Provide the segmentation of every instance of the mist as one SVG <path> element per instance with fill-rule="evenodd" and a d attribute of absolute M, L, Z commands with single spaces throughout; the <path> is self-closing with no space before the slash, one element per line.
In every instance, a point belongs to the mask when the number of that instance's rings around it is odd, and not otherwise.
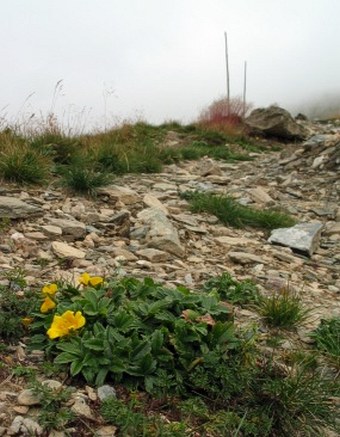
<path fill-rule="evenodd" d="M 166 120 L 193 121 L 206 106 L 226 93 L 224 32 L 228 31 L 231 96 L 241 95 L 243 88 L 243 64 L 248 61 L 247 100 L 257 106 L 266 106 L 275 103 L 287 108 L 309 107 L 311 114 L 317 113 L 315 102 L 322 111 L 337 111 L 340 92 L 340 59 L 338 55 L 340 4 L 337 0 L 289 0 L 282 2 L 271 0 L 243 0 L 236 2 L 224 0 L 146 0 L 142 2 L 135 0 L 103 0 L 96 2 L 89 0 L 61 0 L 57 2 L 44 0 L 2 0 L 2 13 L 0 17 L 0 36 L 2 43 L 2 67 L 0 71 L 0 117 L 14 121 L 42 116 L 53 111 L 63 123 L 93 126 L 102 126 L 124 119 L 144 119 L 152 123 L 160 123 Z"/>

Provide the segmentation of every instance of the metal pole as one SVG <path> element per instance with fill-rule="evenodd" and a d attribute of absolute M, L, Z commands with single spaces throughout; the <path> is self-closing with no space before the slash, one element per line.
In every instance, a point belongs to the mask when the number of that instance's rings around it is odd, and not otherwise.
<path fill-rule="evenodd" d="M 243 91 L 243 118 L 245 117 L 246 111 L 246 94 L 247 76 L 247 61 L 245 61 L 244 64 L 244 74 Z"/>
<path fill-rule="evenodd" d="M 229 71 L 229 66 L 228 53 L 228 49 L 227 32 L 224 32 L 225 40 L 225 48 L 226 68 L 226 80 L 227 100 L 227 116 L 231 115 L 230 114 L 230 90 Z"/>

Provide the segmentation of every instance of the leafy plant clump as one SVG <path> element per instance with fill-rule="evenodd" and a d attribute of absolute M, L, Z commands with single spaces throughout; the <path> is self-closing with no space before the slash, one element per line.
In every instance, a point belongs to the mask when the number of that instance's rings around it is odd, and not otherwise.
<path fill-rule="evenodd" d="M 257 228 L 272 229 L 283 227 L 289 227 L 295 224 L 295 220 L 289 215 L 270 209 L 259 210 L 239 204 L 235 199 L 229 196 L 217 195 L 212 193 L 194 192 L 186 192 L 182 196 L 187 199 L 193 212 L 206 212 L 214 215 L 223 223 L 238 228 L 249 226 Z"/>
<path fill-rule="evenodd" d="M 335 317 L 327 319 L 321 320 L 319 326 L 312 332 L 311 337 L 316 341 L 316 347 L 326 355 L 329 359 L 336 367 L 340 368 L 340 317 Z"/>
<path fill-rule="evenodd" d="M 217 277 L 212 277 L 204 284 L 203 289 L 209 292 L 216 290 L 221 298 L 233 304 L 247 304 L 257 302 L 259 298 L 259 294 L 256 286 L 251 280 L 247 280 L 240 282 L 234 279 L 229 273 L 225 272 Z"/>
<path fill-rule="evenodd" d="M 261 297 L 257 305 L 259 311 L 265 321 L 269 326 L 286 329 L 292 329 L 300 325 L 308 318 L 310 311 L 303 306 L 301 299 L 296 293 L 294 293 L 287 287 L 279 291 L 268 297 L 264 296 Z"/>
<path fill-rule="evenodd" d="M 26 282 L 24 278 L 24 272 L 19 269 L 7 272 L 4 276 L 8 281 L 8 286 L 0 286 L 0 337 L 10 343 L 16 343 L 27 331 L 27 324 L 31 322 L 31 317 L 25 317 L 33 311 L 39 298 L 35 292 L 25 288 L 26 286 Z"/>
<path fill-rule="evenodd" d="M 123 279 L 119 281 L 108 281 L 105 286 L 99 283 L 94 286 L 89 282 L 81 288 L 66 287 L 57 291 L 45 289 L 46 295 L 34 317 L 36 321 L 31 325 L 33 346 L 45 349 L 55 360 L 56 364 L 69 364 L 72 377 L 81 373 L 89 383 L 101 384 L 109 377 L 118 382 L 122 380 L 128 381 L 134 386 L 142 387 L 151 392 L 184 391 L 188 382 L 185 374 L 205 360 L 204 356 L 217 349 L 232 358 L 234 352 L 242 342 L 234 330 L 229 311 L 222 303 L 217 294 L 193 293 L 183 288 L 175 289 L 167 289 L 149 279 L 142 282 L 132 279 Z M 223 361 L 222 356 L 218 352 L 217 359 Z M 68 336 L 72 332 L 78 334 Z"/>
<path fill-rule="evenodd" d="M 233 317 L 224 299 L 229 297 L 244 302 L 252 301 L 254 289 L 241 290 L 239 283 L 226 274 L 200 291 L 193 292 L 183 287 L 167 288 L 149 278 L 142 281 L 132 278 L 102 278 L 85 273 L 80 277 L 78 286 L 65 283 L 46 284 L 41 291 L 39 300 L 28 316 L 34 319 L 30 325 L 30 348 L 44 350 L 48 358 L 53 360 L 53 365 L 65 367 L 73 378 L 85 379 L 87 383 L 100 385 L 107 381 L 122 386 L 130 393 L 125 400 L 113 398 L 104 402 L 101 412 L 105 420 L 119 427 L 119 435 L 148 435 L 189 435 L 193 430 L 214 436 L 233 434 L 261 436 L 288 435 L 294 430 L 316 429 L 332 422 L 335 416 L 334 406 L 328 401 L 333 392 L 332 381 L 317 371 L 316 366 L 306 366 L 301 362 L 295 363 L 291 373 L 274 358 L 261 357 L 256 327 L 238 328 L 233 322 Z M 153 405 L 156 397 L 162 406 L 158 412 L 173 417 L 169 424 L 155 412 L 146 414 L 144 403 Z M 47 411 L 47 423 L 52 419 Z M 135 392 L 138 402 L 131 397 Z"/>

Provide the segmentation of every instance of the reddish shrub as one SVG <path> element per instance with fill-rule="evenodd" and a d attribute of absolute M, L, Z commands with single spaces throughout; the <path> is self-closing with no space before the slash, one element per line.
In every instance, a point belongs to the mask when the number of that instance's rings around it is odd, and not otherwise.
<path fill-rule="evenodd" d="M 228 106 L 227 98 L 221 98 L 214 101 L 206 108 L 201 111 L 198 121 L 199 124 L 204 127 L 218 130 L 228 134 L 238 134 L 242 129 L 242 120 L 252 107 L 252 104 L 246 103 L 245 108 L 241 97 L 233 97 L 230 101 Z"/>

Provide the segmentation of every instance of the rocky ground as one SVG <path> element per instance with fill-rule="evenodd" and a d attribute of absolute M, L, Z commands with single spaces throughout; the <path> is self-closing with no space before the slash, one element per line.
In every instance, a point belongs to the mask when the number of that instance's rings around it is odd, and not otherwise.
<path fill-rule="evenodd" d="M 2 216 L 0 242 L 0 272 L 20 267 L 24 270 L 27 283 L 38 288 L 47 283 L 61 278 L 74 281 L 84 272 L 105 276 L 119 274 L 132 275 L 139 278 L 149 276 L 168 284 L 184 284 L 190 288 L 197 287 L 208 278 L 227 271 L 238 279 L 252 278 L 264 294 L 272 293 L 288 284 L 302 296 L 306 306 L 313 309 L 313 317 L 297 332 L 301 341 L 310 341 L 306 334 L 319 323 L 320 318 L 340 314 L 340 131 L 331 126 L 315 125 L 311 129 L 317 135 L 304 143 L 282 145 L 281 151 L 253 155 L 254 161 L 227 163 L 207 159 L 183 162 L 165 167 L 163 173 L 150 175 L 128 175 L 117 178 L 114 185 L 101 189 L 96 200 L 70 195 L 53 186 L 43 189 L 25 189 L 3 184 L 0 189 L 0 219 Z M 295 217 L 299 223 L 321 223 L 321 236 L 314 241 L 309 253 L 269 243 L 269 231 L 230 228 L 221 224 L 214 216 L 190 213 L 188 202 L 180 197 L 180 193 L 190 190 L 204 190 L 233 195 L 242 203 L 259 208 L 271 207 L 283 209 Z M 36 403 L 26 399 L 24 388 L 8 379 L 0 382 L 0 435 L 24 435 L 25 420 L 30 420 L 29 412 Z M 89 388 L 78 392 L 72 408 L 82 417 L 93 416 L 88 404 L 89 399 L 96 399 L 103 395 Z M 239 308 L 235 315 L 240 322 L 258 319 L 257 313 Z M 112 428 L 99 427 L 97 435 L 114 435 Z M 24 361 L 26 357 L 24 347 L 20 346 L 13 351 Z M 0 284 L 7 285 L 9 280 L 3 277 Z M 41 431 L 38 425 L 35 431 L 38 436 Z"/>

